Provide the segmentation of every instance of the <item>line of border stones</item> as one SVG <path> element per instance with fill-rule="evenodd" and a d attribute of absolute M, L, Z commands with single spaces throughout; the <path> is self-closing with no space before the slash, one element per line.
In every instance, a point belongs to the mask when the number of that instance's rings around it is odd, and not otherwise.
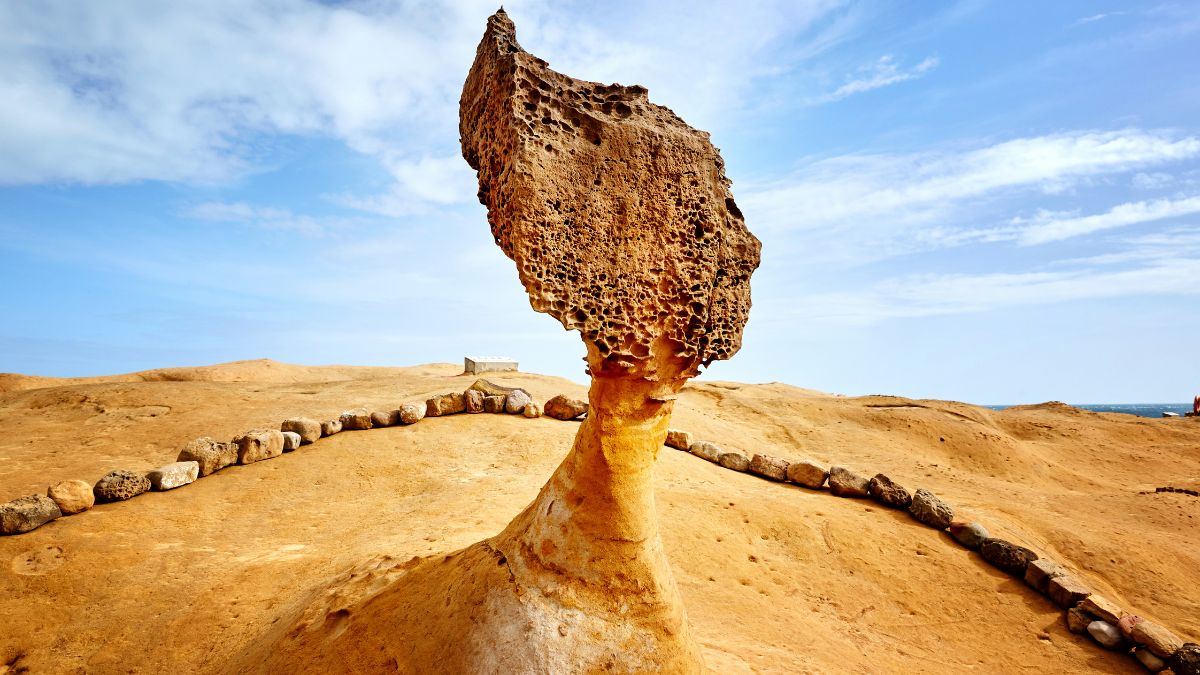
<path fill-rule="evenodd" d="M 481 378 L 464 391 L 437 395 L 420 402 L 406 403 L 395 408 L 372 411 L 362 408 L 345 411 L 335 418 L 323 421 L 298 416 L 284 420 L 279 429 L 257 428 L 246 431 L 225 443 L 209 437 L 196 438 L 184 445 L 173 462 L 148 472 L 119 469 L 108 472 L 93 485 L 81 480 L 63 480 L 49 487 L 45 495 L 28 495 L 0 505 L 0 535 L 24 534 L 61 517 L 85 512 L 96 504 L 126 501 L 149 491 L 166 491 L 185 486 L 232 465 L 245 465 L 277 457 L 323 438 L 342 432 L 414 424 L 427 417 L 438 417 L 462 413 L 504 413 L 531 418 L 542 417 L 543 409 L 525 389 L 498 385 Z M 560 420 L 575 419 L 587 414 L 588 403 L 560 395 L 545 402 L 545 414 Z"/>
<path fill-rule="evenodd" d="M 1103 648 L 1130 654 L 1151 672 L 1200 675 L 1200 643 L 1186 643 L 1166 628 L 1128 612 L 1092 590 L 1065 567 L 1029 549 L 989 535 L 982 523 L 954 520 L 954 509 L 928 490 L 918 489 L 912 494 L 882 473 L 869 479 L 843 466 L 824 466 L 807 458 L 793 461 L 764 454 L 747 455 L 707 441 L 692 441 L 690 432 L 669 429 L 665 444 L 735 471 L 820 491 L 827 483 L 830 494 L 848 498 L 870 498 L 887 507 L 905 510 L 916 520 L 939 531 L 946 531 L 965 548 L 979 552 L 986 562 L 1020 579 L 1064 609 L 1068 628 L 1072 633 L 1088 635 Z M 186 443 L 175 461 L 148 473 L 125 470 L 110 471 L 93 486 L 78 480 L 63 481 L 48 488 L 47 495 L 31 495 L 0 505 L 0 534 L 22 534 L 64 515 L 83 513 L 95 503 L 124 501 L 146 492 L 176 489 L 237 463 L 243 465 L 274 458 L 340 432 L 414 424 L 423 419 L 463 413 L 507 413 L 535 419 L 543 414 L 561 420 L 575 420 L 587 414 L 588 403 L 560 395 L 547 401 L 543 410 L 524 389 L 505 387 L 480 379 L 463 392 L 451 392 L 386 410 L 353 409 L 324 422 L 302 417 L 285 419 L 277 429 L 254 428 L 224 443 L 205 436 Z"/>
<path fill-rule="evenodd" d="M 826 466 L 808 459 L 789 460 L 764 454 L 751 455 L 704 440 L 693 441 L 690 433 L 671 428 L 664 444 L 732 470 L 752 474 L 772 481 L 792 483 L 808 489 L 821 490 L 827 485 L 830 494 L 848 498 L 870 498 L 886 507 L 906 510 L 915 520 L 940 531 L 946 531 L 961 545 L 980 554 L 985 561 L 1004 572 L 1018 578 L 1065 610 L 1065 621 L 1071 633 L 1089 635 L 1096 643 L 1109 650 L 1129 654 L 1151 672 L 1181 675 L 1200 675 L 1200 644 L 1185 642 L 1168 629 L 1127 611 L 1094 591 L 1080 578 L 1055 561 L 1040 556 L 1028 548 L 991 536 L 982 524 L 954 519 L 954 509 L 928 490 L 918 489 L 913 494 L 881 472 L 870 479 L 843 466 Z"/>

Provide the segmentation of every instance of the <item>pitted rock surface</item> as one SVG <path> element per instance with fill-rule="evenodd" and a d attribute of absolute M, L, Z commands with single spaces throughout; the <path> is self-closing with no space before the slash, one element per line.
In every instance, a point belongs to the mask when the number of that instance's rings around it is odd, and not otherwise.
<path fill-rule="evenodd" d="M 732 357 L 738 350 L 750 307 L 750 275 L 759 264 L 760 243 L 749 231 L 729 189 L 723 161 L 707 133 L 688 126 L 669 109 L 649 102 L 646 88 L 580 81 L 551 70 L 546 62 L 520 48 L 513 23 L 502 10 L 491 17 L 459 102 L 463 158 L 478 172 L 480 201 L 486 206 L 494 240 L 514 262 L 534 309 L 555 316 L 567 329 L 579 329 L 587 346 L 592 374 L 654 376 L 653 354 L 682 365 L 683 376 L 695 376 L 700 365 Z"/>
<path fill-rule="evenodd" d="M 114 470 L 102 477 L 92 489 L 97 502 L 110 502 L 126 500 L 148 491 L 151 487 L 150 480 L 142 473 L 126 470 Z"/>

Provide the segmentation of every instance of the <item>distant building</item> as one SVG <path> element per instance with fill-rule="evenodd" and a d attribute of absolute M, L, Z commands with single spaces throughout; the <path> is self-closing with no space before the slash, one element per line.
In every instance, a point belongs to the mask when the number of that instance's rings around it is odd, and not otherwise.
<path fill-rule="evenodd" d="M 480 374 L 490 372 L 514 372 L 518 370 L 518 364 L 516 360 L 508 357 L 487 357 L 469 356 L 464 358 L 464 368 L 465 374 Z"/>

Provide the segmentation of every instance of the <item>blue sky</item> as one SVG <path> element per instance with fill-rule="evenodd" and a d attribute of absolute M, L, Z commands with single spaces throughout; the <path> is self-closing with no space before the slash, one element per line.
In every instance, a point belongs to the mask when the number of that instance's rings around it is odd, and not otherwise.
<path fill-rule="evenodd" d="M 1200 6 L 1191 2 L 863 2 L 855 1 L 587 3 L 528 0 L 505 3 L 525 47 L 574 77 L 648 86 L 651 98 L 714 135 L 750 229 L 763 241 L 763 264 L 752 280 L 754 304 L 741 353 L 702 376 L 752 382 L 779 381 L 845 394 L 885 393 L 986 403 L 1190 401 L 1200 382 Z M 0 3 L 0 371 L 68 376 L 267 357 L 290 362 L 402 365 L 459 359 L 472 353 L 512 355 L 528 370 L 584 379 L 579 337 L 529 309 L 512 264 L 493 243 L 457 138 L 457 99 L 493 2 L 90 2 Z"/>

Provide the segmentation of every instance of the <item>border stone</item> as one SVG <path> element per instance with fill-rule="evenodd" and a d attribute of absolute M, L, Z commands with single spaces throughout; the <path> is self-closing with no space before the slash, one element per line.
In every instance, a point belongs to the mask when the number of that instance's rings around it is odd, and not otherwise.
<path fill-rule="evenodd" d="M 398 410 L 379 410 L 370 413 L 370 419 L 372 428 L 381 427 L 387 427 L 394 426 L 398 421 Z"/>
<path fill-rule="evenodd" d="M 339 418 L 343 431 L 368 430 L 372 428 L 372 418 L 370 413 L 364 408 L 358 408 L 342 412 Z"/>
<path fill-rule="evenodd" d="M 1080 609 L 1104 621 L 1114 625 L 1118 624 L 1121 617 L 1125 616 L 1126 612 L 1113 602 L 1102 596 L 1096 594 L 1092 594 L 1081 601 L 1079 605 Z"/>
<path fill-rule="evenodd" d="M 464 393 L 458 392 L 453 392 L 432 397 L 427 400 L 426 405 L 426 417 L 436 417 L 464 412 L 466 408 Z"/>
<path fill-rule="evenodd" d="M 831 466 L 829 470 L 828 483 L 831 494 L 841 497 L 869 497 L 869 479 L 842 466 Z"/>
<path fill-rule="evenodd" d="M 532 402 L 532 398 L 527 392 L 522 389 L 518 389 L 507 395 L 505 403 L 505 412 L 509 414 L 522 414 L 526 405 Z"/>
<path fill-rule="evenodd" d="M 720 455 L 724 452 L 721 448 L 710 442 L 704 441 L 697 441 L 690 446 L 689 451 L 693 455 L 714 463 L 718 462 Z"/>
<path fill-rule="evenodd" d="M 589 404 L 585 401 L 568 397 L 561 394 L 550 399 L 544 404 L 543 409 L 545 415 L 552 418 L 565 421 L 573 420 L 587 413 L 589 409 Z"/>
<path fill-rule="evenodd" d="M 294 451 L 300 447 L 302 439 L 299 433 L 291 431 L 283 431 L 283 452 L 290 452 Z"/>
<path fill-rule="evenodd" d="M 920 522 L 938 530 L 945 530 L 953 520 L 954 514 L 953 509 L 947 504 L 931 492 L 925 489 L 918 489 L 914 494 L 909 510 L 911 515 Z"/>
<path fill-rule="evenodd" d="M 535 419 L 541 417 L 542 413 L 541 408 L 537 403 L 531 401 L 530 403 L 526 404 L 522 412 L 524 417 L 530 419 Z"/>
<path fill-rule="evenodd" d="M 1092 594 L 1092 590 L 1080 578 L 1070 574 L 1063 574 L 1049 579 L 1047 587 L 1047 594 L 1056 604 L 1065 609 L 1073 607 Z"/>
<path fill-rule="evenodd" d="M 309 418 L 301 417 L 294 417 L 282 421 L 280 429 L 284 432 L 293 432 L 300 435 L 302 444 L 306 444 L 314 442 L 322 436 L 322 426 L 320 422 Z"/>
<path fill-rule="evenodd" d="M 688 451 L 692 443 L 692 438 L 690 433 L 686 431 L 674 429 L 668 429 L 665 441 L 665 445 L 679 450 Z"/>
<path fill-rule="evenodd" d="M 170 463 L 148 473 L 147 476 L 152 490 L 159 491 L 165 491 L 184 486 L 197 480 L 199 471 L 199 463 L 194 461 Z M 297 436 L 294 432 L 287 432 Z"/>
<path fill-rule="evenodd" d="M 63 515 L 72 515 L 91 509 L 95 502 L 95 497 L 91 485 L 85 481 L 77 480 L 63 480 L 48 488 L 47 496 L 54 501 Z"/>
<path fill-rule="evenodd" d="M 1042 594 L 1049 596 L 1049 584 L 1052 579 L 1067 574 L 1067 570 L 1058 563 L 1048 558 L 1039 558 L 1028 563 L 1024 577 L 1025 583 Z"/>
<path fill-rule="evenodd" d="M 466 412 L 472 414 L 484 413 L 484 392 L 474 389 L 468 389 L 464 391 L 464 403 Z"/>
<path fill-rule="evenodd" d="M 978 550 L 983 541 L 991 536 L 983 525 L 977 522 L 952 521 L 948 527 L 948 530 L 951 535 L 958 543 L 966 548 L 973 550 Z"/>
<path fill-rule="evenodd" d="M 912 498 L 908 491 L 884 474 L 880 473 L 873 477 L 868 484 L 868 491 L 871 497 L 881 504 L 890 508 L 903 509 L 908 508 L 912 502 Z"/>
<path fill-rule="evenodd" d="M 993 537 L 984 540 L 980 547 L 980 552 L 985 561 L 1004 572 L 1023 579 L 1029 562 L 1038 559 L 1038 555 L 1031 550 L 1017 545 L 1002 539 Z"/>
<path fill-rule="evenodd" d="M 1169 660 L 1170 667 L 1176 675 L 1200 675 L 1200 644 L 1188 642 L 1184 644 L 1176 650 Z"/>
<path fill-rule="evenodd" d="M 748 472 L 776 481 L 786 481 L 789 462 L 783 459 L 768 455 L 762 454 L 755 454 L 751 459 L 748 466 Z"/>
<path fill-rule="evenodd" d="M 256 429 L 245 432 L 234 439 L 238 447 L 238 463 L 244 465 L 280 456 L 283 452 L 283 432 L 273 429 Z"/>
<path fill-rule="evenodd" d="M 407 403 L 400 406 L 398 411 L 399 423 L 406 425 L 414 424 L 424 418 L 427 408 L 426 403 Z"/>
<path fill-rule="evenodd" d="M 114 470 L 102 477 L 92 489 L 97 501 L 101 503 L 108 502 L 123 501 L 139 495 L 150 489 L 150 482 L 144 474 L 127 470 Z"/>
<path fill-rule="evenodd" d="M 742 452 L 735 450 L 728 450 L 721 453 L 718 458 L 717 463 L 721 466 L 728 469 L 740 472 L 746 472 L 750 465 L 750 460 Z"/>
<path fill-rule="evenodd" d="M 199 476 L 203 477 L 237 463 L 237 447 L 235 443 L 218 442 L 210 437 L 200 437 L 189 442 L 181 449 L 176 458 L 176 462 L 195 461 L 199 464 Z"/>
<path fill-rule="evenodd" d="M 796 484 L 813 489 L 818 489 L 822 487 L 829 475 L 829 471 L 823 466 L 811 460 L 803 459 L 789 464 L 787 475 L 788 480 Z"/>
<path fill-rule="evenodd" d="M 0 506 L 0 534 L 8 535 L 25 533 L 35 529 L 46 523 L 61 517 L 63 514 L 56 502 L 48 496 L 38 494 L 25 496 L 11 501 Z"/>
<path fill-rule="evenodd" d="M 331 436 L 340 433 L 342 430 L 342 423 L 338 419 L 333 419 L 322 423 L 322 436 L 325 437 Z"/>
<path fill-rule="evenodd" d="M 1154 622 L 1147 620 L 1135 623 L 1130 634 L 1132 640 L 1148 648 L 1156 655 L 1169 662 L 1174 653 L 1184 646 L 1184 641 L 1169 630 Z"/>

